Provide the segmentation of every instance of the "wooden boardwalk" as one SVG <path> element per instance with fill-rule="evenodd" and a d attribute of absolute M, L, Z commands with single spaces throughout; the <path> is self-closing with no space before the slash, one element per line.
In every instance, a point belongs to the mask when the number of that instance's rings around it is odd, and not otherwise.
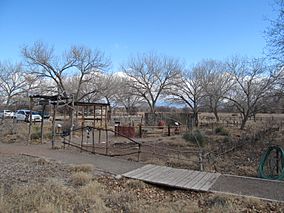
<path fill-rule="evenodd" d="M 178 169 L 164 166 L 160 166 L 149 164 L 146 165 L 133 171 L 131 171 L 122 175 L 129 178 L 138 179 L 147 182 L 152 183 L 170 186 L 173 187 L 185 189 L 189 189 L 199 191 L 208 191 L 218 178 L 221 175 L 218 173 L 212 173 L 196 171 L 184 169 Z"/>

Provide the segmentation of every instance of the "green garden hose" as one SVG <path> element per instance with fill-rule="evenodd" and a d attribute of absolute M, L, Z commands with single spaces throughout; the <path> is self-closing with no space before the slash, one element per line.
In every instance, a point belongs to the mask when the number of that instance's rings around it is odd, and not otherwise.
<path fill-rule="evenodd" d="M 259 164 L 258 171 L 258 176 L 265 179 L 278 180 L 283 180 L 284 178 L 284 151 L 281 147 L 277 146 L 270 146 L 262 156 Z M 277 170 L 276 174 L 275 175 L 273 171 L 269 171 L 272 173 L 268 174 L 265 174 L 265 167 L 271 162 L 267 162 L 269 161 L 269 156 L 274 153 L 272 152 L 275 151 L 275 155 L 277 155 L 273 158 L 276 159 L 277 165 L 272 168 Z"/>

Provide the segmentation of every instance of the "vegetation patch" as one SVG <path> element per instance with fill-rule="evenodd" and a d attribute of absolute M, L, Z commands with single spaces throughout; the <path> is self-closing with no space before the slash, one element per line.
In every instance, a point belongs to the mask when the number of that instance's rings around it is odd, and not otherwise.
<path fill-rule="evenodd" d="M 206 144 L 206 138 L 204 134 L 198 129 L 194 130 L 190 132 L 186 132 L 183 136 L 183 139 L 190 143 L 195 144 L 201 147 L 204 147 Z"/>
<path fill-rule="evenodd" d="M 228 130 L 223 127 L 218 127 L 215 129 L 215 133 L 219 135 L 228 136 L 230 135 L 228 134 L 230 134 Z"/>

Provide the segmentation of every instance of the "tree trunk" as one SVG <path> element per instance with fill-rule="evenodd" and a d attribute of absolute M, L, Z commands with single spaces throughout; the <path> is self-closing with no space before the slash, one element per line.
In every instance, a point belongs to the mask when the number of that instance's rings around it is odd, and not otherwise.
<path fill-rule="evenodd" d="M 216 119 L 216 122 L 219 122 L 220 120 L 220 119 L 218 115 L 217 107 L 214 107 L 213 110 L 214 115 Z"/>
<path fill-rule="evenodd" d="M 195 127 L 198 127 L 199 123 L 198 116 L 198 112 L 197 111 L 193 111 L 193 123 Z"/>
<path fill-rule="evenodd" d="M 243 130 L 244 130 L 246 123 L 248 119 L 248 115 L 243 115 L 242 122 L 241 120 L 241 125 L 240 129 Z"/>

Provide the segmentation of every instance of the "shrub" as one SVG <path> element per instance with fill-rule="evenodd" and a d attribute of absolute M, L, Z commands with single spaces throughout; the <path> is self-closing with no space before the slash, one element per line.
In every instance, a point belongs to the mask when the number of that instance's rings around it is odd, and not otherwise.
<path fill-rule="evenodd" d="M 218 127 L 215 129 L 215 133 L 219 135 L 228 136 L 229 135 L 229 131 L 223 127 Z"/>
<path fill-rule="evenodd" d="M 232 141 L 232 138 L 229 136 L 225 136 L 223 139 L 223 143 L 228 143 Z"/>
<path fill-rule="evenodd" d="M 72 185 L 77 186 L 83 186 L 87 184 L 91 181 L 92 177 L 90 174 L 83 172 L 79 172 L 72 174 L 70 180 L 72 184 Z"/>
<path fill-rule="evenodd" d="M 204 135 L 201 131 L 197 129 L 190 132 L 186 132 L 183 136 L 183 139 L 187 141 L 188 142 L 199 145 L 199 146 L 204 147 L 206 142 L 206 139 Z"/>
<path fill-rule="evenodd" d="M 92 172 L 93 168 L 93 165 L 89 164 L 82 164 L 78 165 L 72 165 L 70 170 L 73 172 L 83 172 L 88 173 Z"/>

